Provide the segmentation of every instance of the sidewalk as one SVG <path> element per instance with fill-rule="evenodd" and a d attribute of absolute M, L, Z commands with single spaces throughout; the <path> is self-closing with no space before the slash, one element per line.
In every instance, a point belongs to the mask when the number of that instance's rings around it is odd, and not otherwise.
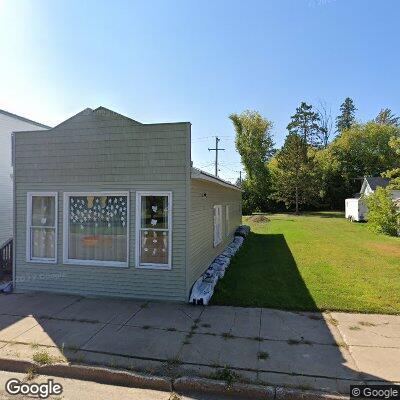
<path fill-rule="evenodd" d="M 349 384 L 369 382 L 379 383 L 400 382 L 400 316 L 335 313 L 298 313 L 256 308 L 220 307 L 215 306 L 201 307 L 182 304 L 106 299 L 96 299 L 50 294 L 14 294 L 0 296 L 0 359 L 45 362 L 68 362 L 102 365 L 164 375 L 190 375 L 316 390 L 348 394 Z"/>

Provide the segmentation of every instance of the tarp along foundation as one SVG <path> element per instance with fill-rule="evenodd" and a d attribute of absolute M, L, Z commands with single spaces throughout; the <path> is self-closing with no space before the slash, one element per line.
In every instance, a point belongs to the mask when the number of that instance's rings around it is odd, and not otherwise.
<path fill-rule="evenodd" d="M 214 292 L 214 289 L 219 279 L 223 278 L 225 274 L 225 270 L 229 267 L 231 259 L 239 250 L 250 231 L 250 227 L 246 225 L 242 225 L 236 230 L 234 239 L 227 247 L 210 265 L 202 275 L 194 284 L 191 291 L 189 302 L 194 305 L 208 305 L 209 302 Z"/>

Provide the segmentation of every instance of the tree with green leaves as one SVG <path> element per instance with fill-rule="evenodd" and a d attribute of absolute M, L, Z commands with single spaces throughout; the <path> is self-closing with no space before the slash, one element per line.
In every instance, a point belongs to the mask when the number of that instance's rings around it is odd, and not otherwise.
<path fill-rule="evenodd" d="M 317 171 L 320 181 L 319 201 L 321 207 L 333 210 L 343 209 L 344 205 L 344 199 L 352 195 L 359 190 L 359 187 L 355 188 L 355 182 L 353 179 L 348 179 L 347 175 L 344 173 L 343 166 L 339 160 L 332 151 L 332 144 L 325 149 L 320 150 L 316 152 L 314 160 Z M 359 181 L 357 181 L 356 185 L 359 185 Z"/>
<path fill-rule="evenodd" d="M 300 106 L 296 108 L 296 113 L 291 116 L 291 121 L 287 127 L 289 134 L 294 134 L 299 136 L 304 142 L 306 144 L 313 146 L 318 146 L 322 145 L 321 135 L 320 118 L 317 112 L 313 112 L 312 105 L 308 105 L 306 102 L 302 102 Z"/>
<path fill-rule="evenodd" d="M 378 187 L 374 193 L 367 196 L 364 199 L 368 208 L 368 226 L 374 231 L 388 235 L 395 236 L 400 232 L 400 211 L 396 206 L 392 198 L 390 189 Z"/>
<path fill-rule="evenodd" d="M 277 168 L 275 172 L 274 187 L 274 198 L 279 201 L 284 202 L 287 208 L 294 205 L 296 214 L 299 214 L 299 206 L 306 203 L 311 204 L 316 197 L 315 171 L 312 159 L 308 155 L 308 147 L 303 137 L 296 133 L 289 133 L 281 150 L 276 154 L 276 160 Z"/>
<path fill-rule="evenodd" d="M 400 190 L 400 162 L 399 160 L 396 167 L 389 169 L 382 174 L 382 176 L 390 179 L 390 181 L 389 188 L 392 189 L 396 190 Z M 390 148 L 394 151 L 396 159 L 400 160 L 400 134 L 399 132 L 399 136 L 390 138 L 389 143 Z"/>
<path fill-rule="evenodd" d="M 389 169 L 399 167 L 400 160 L 394 149 L 389 144 L 394 136 L 398 138 L 400 134 L 399 128 L 391 125 L 380 125 L 373 122 L 369 122 L 365 124 L 357 124 L 345 131 L 331 144 L 330 149 L 340 164 L 342 173 L 347 179 L 352 180 L 366 176 L 377 176 Z"/>
<path fill-rule="evenodd" d="M 341 133 L 342 132 L 347 129 L 350 129 L 352 125 L 356 124 L 355 115 L 355 111 L 357 110 L 352 99 L 348 97 L 347 97 L 340 107 L 341 114 L 336 118 L 336 125 L 337 131 Z"/>
<path fill-rule="evenodd" d="M 390 125 L 399 126 L 400 122 L 400 117 L 398 117 L 394 114 L 392 112 L 389 108 L 383 108 L 385 109 L 381 109 L 381 110 L 377 116 L 374 121 L 379 124 L 384 125 Z"/>
<path fill-rule="evenodd" d="M 273 126 L 272 122 L 262 116 L 259 112 L 247 110 L 240 114 L 231 114 L 229 117 L 233 124 L 236 132 L 236 138 L 235 142 L 236 148 L 240 155 L 246 174 L 246 179 L 241 186 L 244 188 L 244 199 L 246 199 L 247 211 L 264 211 L 267 203 L 270 190 L 268 169 L 266 164 L 274 153 L 274 144 L 271 132 Z"/>
<path fill-rule="evenodd" d="M 355 124 L 349 129 L 342 132 L 328 147 L 323 153 L 317 155 L 316 160 L 318 165 L 322 166 L 321 171 L 321 177 L 324 183 L 324 200 L 330 204 L 334 204 L 335 207 L 343 205 L 346 197 L 350 197 L 360 190 L 361 180 L 366 176 L 378 176 L 386 171 L 395 169 L 400 167 L 400 157 L 396 154 L 395 150 L 390 144 L 394 137 L 399 137 L 400 133 L 400 129 L 391 125 L 380 125 L 373 122 L 363 124 Z"/>

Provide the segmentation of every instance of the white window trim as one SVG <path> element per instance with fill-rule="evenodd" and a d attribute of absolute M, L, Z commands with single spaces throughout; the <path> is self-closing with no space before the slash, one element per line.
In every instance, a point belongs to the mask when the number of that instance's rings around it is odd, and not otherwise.
<path fill-rule="evenodd" d="M 91 266 L 110 267 L 129 268 L 129 232 L 130 228 L 129 221 L 129 215 L 130 211 L 129 202 L 129 191 L 102 191 L 98 192 L 64 192 L 63 205 L 63 263 L 70 265 Z M 126 262 L 109 261 L 91 260 L 68 259 L 69 241 L 69 198 L 72 196 L 127 196 L 127 255 Z"/>
<path fill-rule="evenodd" d="M 57 254 L 58 232 L 58 192 L 46 192 L 36 191 L 34 192 L 27 192 L 27 209 L 26 232 L 26 261 L 32 263 L 40 263 L 57 264 Z M 55 197 L 55 216 L 54 227 L 50 227 L 55 230 L 55 243 L 54 241 L 55 258 L 45 258 L 31 257 L 31 234 L 32 206 L 32 198 L 37 196 L 44 197 Z"/>
<path fill-rule="evenodd" d="M 222 205 L 214 205 L 213 208 L 213 239 L 214 247 L 216 247 L 220 244 L 222 243 L 223 239 L 222 228 L 223 230 L 222 211 Z M 220 237 L 218 238 L 215 237 L 215 226 L 216 228 L 215 221 L 215 211 L 217 208 L 221 211 L 219 212 L 220 218 Z"/>
<path fill-rule="evenodd" d="M 230 234 L 230 205 L 225 205 L 225 222 L 226 236 L 227 238 Z"/>
<path fill-rule="evenodd" d="M 135 250 L 135 264 L 136 268 L 143 269 L 155 269 L 172 270 L 172 214 L 173 210 L 172 203 L 172 191 L 137 191 L 136 194 L 136 216 L 135 239 L 136 243 Z M 142 265 L 140 262 L 140 231 L 142 230 L 141 225 L 141 198 L 144 196 L 168 196 L 168 229 L 162 229 L 163 231 L 167 230 L 169 234 L 168 239 L 168 264 L 143 263 Z"/>

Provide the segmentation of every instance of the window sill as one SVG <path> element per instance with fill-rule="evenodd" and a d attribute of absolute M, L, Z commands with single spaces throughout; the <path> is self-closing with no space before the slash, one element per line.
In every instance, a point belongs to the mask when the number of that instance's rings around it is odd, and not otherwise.
<path fill-rule="evenodd" d="M 34 259 L 27 259 L 26 262 L 31 263 L 49 264 L 57 264 L 57 260 L 53 259 L 44 259 L 36 258 Z"/>
<path fill-rule="evenodd" d="M 117 262 L 107 261 L 101 262 L 103 261 L 78 260 L 72 259 L 68 259 L 63 261 L 63 264 L 67 265 L 84 266 L 106 267 L 115 268 L 129 268 L 129 266 L 127 262 Z"/>
<path fill-rule="evenodd" d="M 171 270 L 172 268 L 172 266 L 171 265 L 153 264 L 145 264 L 143 265 L 138 265 L 134 268 L 141 269 L 146 269 L 163 270 Z"/>

